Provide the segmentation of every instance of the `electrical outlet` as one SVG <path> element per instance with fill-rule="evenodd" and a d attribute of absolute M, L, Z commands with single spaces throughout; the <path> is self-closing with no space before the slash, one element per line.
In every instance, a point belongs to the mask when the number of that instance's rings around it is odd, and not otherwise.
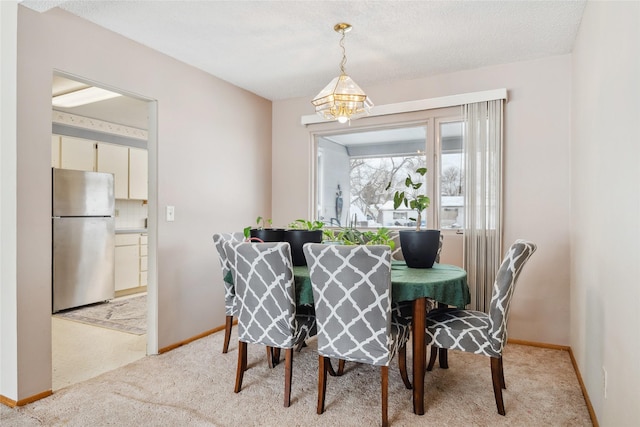
<path fill-rule="evenodd" d="M 602 383 L 603 395 L 606 400 L 607 397 L 608 377 L 607 372 L 607 371 L 603 365 L 602 368 Z"/>
<path fill-rule="evenodd" d="M 166 209 L 166 221 L 169 222 L 175 221 L 175 207 L 173 206 L 167 206 Z"/>
<path fill-rule="evenodd" d="M 120 214 L 119 209 L 115 209 L 115 217 L 119 217 Z"/>

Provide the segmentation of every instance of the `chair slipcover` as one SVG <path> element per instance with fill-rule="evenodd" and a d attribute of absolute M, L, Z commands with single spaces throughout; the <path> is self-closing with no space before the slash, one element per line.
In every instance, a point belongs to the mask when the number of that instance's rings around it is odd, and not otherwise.
<path fill-rule="evenodd" d="M 504 407 L 502 401 L 501 390 L 504 386 L 504 379 L 502 371 L 502 354 L 507 338 L 507 322 L 511 300 L 516 282 L 523 267 L 527 261 L 536 250 L 536 244 L 523 240 L 517 240 L 509 249 L 504 258 L 499 269 L 494 283 L 489 313 L 451 308 L 443 308 L 434 310 L 428 313 L 426 319 L 426 343 L 442 349 L 453 349 L 492 357 L 492 371 L 494 375 L 494 390 L 499 413 L 504 414 Z M 432 359 L 429 363 L 428 371 L 432 367 L 435 359 L 432 351 Z M 499 381 L 497 387 L 495 381 Z"/>
<path fill-rule="evenodd" d="M 396 320 L 391 311 L 391 247 L 384 245 L 359 246 L 307 244 L 303 248 L 307 262 L 313 292 L 318 329 L 319 374 L 318 379 L 318 415 L 324 412 L 327 374 L 330 368 L 329 358 L 335 358 L 380 366 L 381 372 L 382 406 L 382 426 L 388 426 L 387 404 L 388 398 L 388 365 L 397 352 L 401 376 L 407 388 L 411 388 L 406 369 L 406 343 L 409 337 L 409 322 Z"/>
<path fill-rule="evenodd" d="M 297 315 L 296 310 L 294 279 L 291 260 L 290 245 L 285 242 L 263 243 L 229 242 L 224 244 L 229 260 L 234 280 L 237 301 L 238 337 L 240 341 L 280 348 L 292 348 L 301 341 L 316 334 L 314 315 L 308 313 Z"/>
<path fill-rule="evenodd" d="M 233 321 L 233 317 L 237 314 L 236 307 L 236 302 L 235 291 L 233 283 L 229 283 L 227 280 L 230 270 L 228 259 L 223 247 L 223 243 L 227 241 L 243 241 L 245 235 L 241 232 L 234 232 L 232 233 L 217 233 L 213 235 L 213 239 L 218 255 L 222 271 L 222 275 L 224 288 L 225 306 L 225 334 L 223 344 L 223 353 L 227 353 L 228 349 Z"/>
<path fill-rule="evenodd" d="M 230 271 L 229 263 L 225 252 L 223 248 L 223 243 L 226 241 L 234 241 L 238 242 L 244 240 L 244 236 L 242 232 L 235 232 L 231 233 L 217 233 L 213 235 L 213 240 L 218 253 L 220 264 L 221 265 L 223 281 L 225 293 L 225 312 L 226 316 L 236 316 L 236 302 L 235 291 L 233 283 L 228 283 L 225 279 Z"/>
<path fill-rule="evenodd" d="M 315 318 L 313 313 L 296 314 L 296 304 L 290 245 L 286 242 L 262 243 L 236 242 L 225 242 L 223 246 L 228 258 L 235 287 L 237 303 L 239 349 L 238 354 L 238 365 L 234 392 L 238 393 L 241 389 L 244 372 L 247 368 L 247 343 L 266 345 L 270 367 L 279 360 L 280 349 L 285 349 L 285 379 L 284 406 L 289 407 L 290 401 L 293 356 L 293 347 L 316 334 Z"/>
<path fill-rule="evenodd" d="M 324 356 L 380 366 L 387 366 L 399 348 L 407 343 L 409 328 L 405 322 L 399 322 L 391 317 L 391 278 L 390 247 L 381 245 L 359 246 L 308 244 L 303 248 L 307 259 L 314 297 L 316 317 L 318 324 L 318 352 Z"/>

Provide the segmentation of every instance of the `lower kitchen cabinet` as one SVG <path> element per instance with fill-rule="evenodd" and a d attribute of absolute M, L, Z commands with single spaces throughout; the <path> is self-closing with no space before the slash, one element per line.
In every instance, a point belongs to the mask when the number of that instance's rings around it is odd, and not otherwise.
<path fill-rule="evenodd" d="M 115 284 L 116 296 L 120 296 L 140 292 L 146 291 L 147 281 L 147 233 L 125 233 L 123 234 L 116 234 L 115 245 Z"/>
<path fill-rule="evenodd" d="M 117 234 L 115 240 L 115 290 L 119 291 L 127 289 L 135 288 L 139 286 L 139 253 L 138 234 Z"/>

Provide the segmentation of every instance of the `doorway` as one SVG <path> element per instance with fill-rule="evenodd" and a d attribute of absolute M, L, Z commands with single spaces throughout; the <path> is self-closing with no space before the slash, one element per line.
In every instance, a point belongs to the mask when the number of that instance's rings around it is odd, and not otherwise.
<path fill-rule="evenodd" d="M 93 88 L 103 89 L 110 93 L 101 100 L 81 101 L 78 105 L 53 103 L 52 138 L 52 167 L 99 171 L 113 173 L 116 178 L 114 219 L 116 232 L 116 248 L 119 236 L 125 238 L 120 254 L 136 255 L 118 270 L 118 259 L 116 259 L 116 275 L 115 298 L 109 301 L 123 306 L 137 297 L 146 297 L 142 322 L 146 328 L 146 333 L 142 335 L 124 332 L 57 317 L 52 318 L 52 390 L 56 390 L 132 362 L 149 354 L 157 353 L 157 322 L 156 307 L 151 296 L 155 295 L 155 230 L 155 161 L 156 145 L 156 101 L 79 77 L 60 72 L 54 72 L 52 83 L 52 97 Z M 105 167 L 107 157 L 114 153 L 124 153 L 126 178 L 118 187 L 118 175 L 112 170 L 99 170 Z M 130 177 L 137 176 L 137 185 L 130 181 Z M 88 161 L 93 161 L 93 166 L 81 166 Z M 120 256 L 122 263 L 128 259 Z"/>

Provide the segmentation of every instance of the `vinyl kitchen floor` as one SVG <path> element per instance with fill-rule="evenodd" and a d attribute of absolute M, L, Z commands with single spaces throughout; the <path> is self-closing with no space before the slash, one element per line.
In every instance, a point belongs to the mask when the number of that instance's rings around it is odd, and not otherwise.
<path fill-rule="evenodd" d="M 136 335 L 84 324 L 52 316 L 52 390 L 55 391 L 73 384 L 81 382 L 130 363 L 146 356 L 146 335 Z"/>

